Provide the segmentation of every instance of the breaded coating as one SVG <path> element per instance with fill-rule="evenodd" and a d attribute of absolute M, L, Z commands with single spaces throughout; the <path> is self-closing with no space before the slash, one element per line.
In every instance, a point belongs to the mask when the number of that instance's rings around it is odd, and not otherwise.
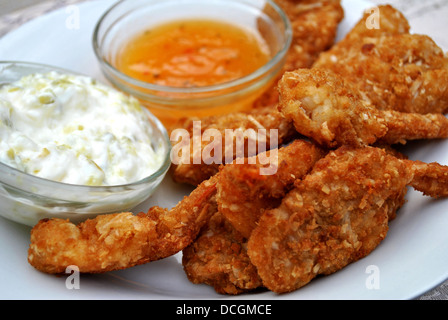
<path fill-rule="evenodd" d="M 257 272 L 247 254 L 247 242 L 250 237 L 243 235 L 234 228 L 239 221 L 250 221 L 254 218 L 258 219 L 268 210 L 276 208 L 287 193 L 294 188 L 294 183 L 303 178 L 317 160 L 325 156 L 326 152 L 305 141 L 298 140 L 279 150 L 279 158 L 283 158 L 284 164 L 279 166 L 279 170 L 272 176 L 261 176 L 259 170 L 259 164 L 246 165 L 229 164 L 221 169 L 217 195 L 218 211 L 201 232 L 197 239 L 183 251 L 183 261 L 184 269 L 190 281 L 196 284 L 204 283 L 213 286 L 216 292 L 223 294 L 239 294 L 263 287 Z M 395 219 L 396 211 L 403 205 L 406 192 L 405 186 L 395 197 L 387 200 L 387 208 L 386 213 L 389 220 Z M 238 212 L 242 217 L 231 217 L 234 221 L 225 218 L 222 212 L 222 204 L 223 200 L 228 204 L 237 203 L 242 208 Z M 233 186 L 236 190 L 230 195 L 220 195 L 220 190 L 224 179 L 227 192 Z M 406 160 L 405 156 L 393 149 L 386 147 L 386 153 Z M 233 184 L 228 177 L 239 180 Z M 250 188 L 260 191 L 251 193 Z M 304 152 L 309 152 L 309 157 L 304 156 Z M 244 181 L 245 179 L 249 180 L 245 186 Z M 247 231 L 251 233 L 251 228 Z"/>
<path fill-rule="evenodd" d="M 253 290 L 262 286 L 262 283 L 255 268 L 247 255 L 247 239 L 234 229 L 230 223 L 217 211 L 201 232 L 197 239 L 189 246 L 183 250 L 182 262 L 186 275 L 191 282 L 197 284 L 204 283 L 213 287 L 217 293 L 235 295 Z"/>
<path fill-rule="evenodd" d="M 383 119 L 378 117 L 378 111 L 366 104 L 354 94 L 341 78 L 327 71 L 318 69 L 299 69 L 293 72 L 286 72 L 279 83 L 280 99 L 279 110 L 286 118 L 292 120 L 298 132 L 313 139 L 319 144 L 330 148 L 346 144 L 358 146 L 368 144 L 372 144 L 387 133 L 387 128 Z"/>
<path fill-rule="evenodd" d="M 279 207 L 266 212 L 260 219 L 257 227 L 252 233 L 248 243 L 248 254 L 252 262 L 256 267 L 265 287 L 277 293 L 291 292 L 305 285 L 318 275 L 326 275 L 336 272 L 347 265 L 364 257 L 373 251 L 386 236 L 388 231 L 388 223 L 396 210 L 402 203 L 406 186 L 412 184 L 415 171 L 412 161 L 396 158 L 382 149 L 371 147 L 358 148 L 343 146 L 317 162 L 311 173 L 296 183 L 296 187 L 284 199 Z M 440 183 L 439 187 L 446 194 L 447 186 L 445 181 Z M 448 173 L 448 167 L 443 167 L 444 174 Z M 428 186 L 421 185 L 423 190 Z"/>
<path fill-rule="evenodd" d="M 147 212 L 136 215 L 128 212 L 106 215 L 101 215 L 76 225 L 66 220 L 58 219 L 43 219 L 31 230 L 31 241 L 28 254 L 28 260 L 31 265 L 42 272 L 51 273 L 64 273 L 67 266 L 76 265 L 81 273 L 99 273 L 127 268 L 167 257 L 181 251 L 193 241 L 202 227 L 216 210 L 215 198 L 217 176 L 204 182 L 191 193 L 170 210 L 154 207 Z"/>
<path fill-rule="evenodd" d="M 279 110 L 286 118 L 292 120 L 298 132 L 314 140 L 320 145 L 331 148 L 338 147 L 343 145 L 360 146 L 371 145 L 375 143 L 391 144 L 404 143 L 409 140 L 444 138 L 448 137 L 448 119 L 442 114 L 421 114 L 379 110 L 362 98 L 345 79 L 331 71 L 318 68 L 302 69 L 285 73 L 279 84 L 280 97 Z"/>
<path fill-rule="evenodd" d="M 425 195 L 435 198 L 443 198 L 448 197 L 448 172 L 446 166 L 436 163 L 429 163 L 429 164 L 419 161 L 408 161 L 408 166 L 411 167 L 414 174 L 413 179 L 410 184 L 413 188 L 421 192 Z"/>
<path fill-rule="evenodd" d="M 261 164 L 258 156 L 253 162 L 245 161 L 243 165 L 235 162 L 221 167 L 217 187 L 216 201 L 218 205 L 218 211 L 201 232 L 197 239 L 183 251 L 183 265 L 188 278 L 194 283 L 204 283 L 213 286 L 216 292 L 223 294 L 240 294 L 261 287 L 261 281 L 255 268 L 246 253 L 247 241 L 259 218 L 267 210 L 277 207 L 286 193 L 294 187 L 294 181 L 301 178 L 310 171 L 315 162 L 324 156 L 325 152 L 308 141 L 296 140 L 287 146 L 280 148 L 276 153 L 276 157 L 272 160 L 277 168 L 270 175 L 264 175 L 260 169 L 270 167 L 267 163 Z M 271 150 L 266 155 L 275 151 Z"/>
<path fill-rule="evenodd" d="M 233 163 L 222 167 L 220 171 L 220 178 L 217 187 L 217 198 L 218 208 L 221 213 L 232 225 L 240 233 L 248 239 L 252 231 L 256 227 L 259 217 L 267 210 L 273 208 L 279 205 L 280 201 L 293 186 L 295 180 L 300 179 L 309 172 L 317 161 L 325 155 L 325 151 L 311 143 L 303 140 L 295 140 L 294 142 L 280 149 L 276 152 L 275 159 L 271 159 L 276 164 L 275 174 L 263 175 L 260 174 L 260 168 L 269 166 L 266 164 L 261 164 L 257 156 L 252 163 L 246 162 L 242 164 Z"/>
<path fill-rule="evenodd" d="M 351 30 L 346 34 L 344 38 L 334 45 L 328 52 L 329 53 L 340 52 L 337 50 L 345 50 L 353 45 L 354 42 L 367 38 L 377 37 L 383 35 L 387 35 L 408 34 L 410 31 L 410 26 L 408 21 L 402 13 L 391 5 L 386 4 L 375 7 L 372 7 L 371 10 L 366 10 L 364 14 Z M 328 58 L 328 54 L 322 54 L 319 58 L 320 62 L 324 55 Z M 379 14 L 379 20 L 375 18 L 374 14 Z M 378 28 L 373 24 L 378 23 Z M 379 11 L 375 12 L 377 8 Z"/>
<path fill-rule="evenodd" d="M 293 38 L 291 46 L 287 56 L 284 71 L 291 71 L 300 68 L 307 68 L 311 67 L 321 52 L 328 50 L 334 44 L 339 24 L 344 17 L 344 12 L 340 0 L 275 0 L 276 3 L 283 9 L 290 20 L 293 34 Z"/>
<path fill-rule="evenodd" d="M 340 23 L 344 17 L 344 11 L 340 0 L 276 0 L 275 2 L 282 8 L 289 19 L 291 23 L 292 33 L 292 40 L 290 48 L 287 54 L 285 64 L 280 74 L 300 68 L 310 68 L 317 59 L 319 54 L 329 49 L 334 44 L 338 29 Z M 276 105 L 278 98 L 278 93 L 274 88 L 277 86 L 275 81 L 274 87 L 255 102 L 255 107 L 264 106 Z M 260 24 L 259 29 L 263 35 L 263 28 L 271 28 Z"/>
<path fill-rule="evenodd" d="M 358 92 L 364 100 L 381 110 L 392 110 L 410 113 L 446 113 L 448 109 L 448 58 L 440 47 L 427 35 L 409 34 L 409 27 L 408 23 L 401 13 L 390 6 L 380 6 L 380 29 L 368 29 L 370 13 L 366 14 L 342 41 L 333 46 L 330 50 L 320 55 L 313 67 L 331 70 L 338 74 Z"/>
<path fill-rule="evenodd" d="M 408 141 L 424 139 L 440 139 L 448 137 L 448 120 L 444 114 L 430 114 L 408 113 L 394 111 L 390 111 L 381 111 L 380 113 L 386 124 L 388 131 L 384 136 L 378 139 L 377 143 L 390 145 L 397 144 L 404 144 Z"/>
<path fill-rule="evenodd" d="M 262 108 L 252 112 L 244 113 L 237 113 L 221 116 L 213 116 L 202 118 L 185 118 L 180 120 L 177 124 L 175 128 L 180 128 L 185 130 L 189 133 L 190 139 L 188 142 L 189 146 L 189 157 L 184 161 L 172 166 L 172 174 L 173 180 L 177 182 L 190 184 L 195 186 L 217 173 L 221 164 L 232 162 L 236 157 L 237 144 L 242 144 L 244 148 L 244 152 L 239 156 L 244 157 L 249 157 L 257 154 L 258 149 L 254 150 L 248 150 L 248 145 L 256 145 L 262 142 L 268 151 L 271 147 L 276 148 L 280 145 L 290 142 L 297 134 L 291 121 L 285 119 L 276 109 L 268 108 Z M 194 149 L 194 125 L 195 121 L 200 121 L 200 129 L 199 131 L 201 136 L 208 130 L 213 130 L 218 131 L 222 139 L 216 148 L 221 149 L 221 157 L 215 161 L 212 159 L 207 159 L 204 149 L 212 143 L 206 139 L 201 139 L 199 148 Z M 271 143 L 270 130 L 276 130 L 277 134 L 275 138 Z M 259 130 L 265 130 L 266 135 L 258 135 Z M 233 137 L 225 131 L 231 131 L 236 135 Z M 195 163 L 194 158 L 199 157 L 200 162 Z M 174 149 L 177 143 L 184 143 L 173 141 Z M 243 137 L 243 140 L 239 140 L 239 137 Z M 215 154 L 210 153 L 213 158 Z"/>

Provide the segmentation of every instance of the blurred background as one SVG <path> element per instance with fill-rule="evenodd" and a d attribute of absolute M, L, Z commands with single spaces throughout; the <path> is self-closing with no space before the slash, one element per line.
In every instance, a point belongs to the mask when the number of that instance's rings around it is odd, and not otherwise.
<path fill-rule="evenodd" d="M 374 5 L 387 3 L 392 5 L 405 14 L 411 24 L 413 33 L 417 33 L 426 34 L 432 37 L 439 46 L 448 52 L 448 37 L 446 37 L 445 32 L 448 28 L 448 0 L 427 0 L 423 1 L 419 0 L 366 0 Z M 19 23 L 31 18 L 33 14 L 37 15 L 62 6 L 90 0 L 0 0 L 0 37 L 6 32 L 8 22 L 1 18 L 8 15 L 8 21 L 15 19 L 14 21 Z M 21 11 L 25 16 L 20 16 Z M 116 0 L 110 0 L 111 4 Z"/>
<path fill-rule="evenodd" d="M 1 15 L 7 14 L 13 12 L 17 10 L 23 9 L 43 2 L 48 2 L 48 0 L 1 0 L 0 3 L 0 11 Z M 52 1 L 55 2 L 59 2 L 57 1 Z"/>

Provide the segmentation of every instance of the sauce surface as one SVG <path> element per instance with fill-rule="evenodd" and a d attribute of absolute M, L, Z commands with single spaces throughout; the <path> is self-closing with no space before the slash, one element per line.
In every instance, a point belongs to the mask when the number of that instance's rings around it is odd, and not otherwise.
<path fill-rule="evenodd" d="M 254 34 L 239 27 L 222 22 L 207 20 L 182 20 L 161 25 L 146 31 L 132 39 L 123 49 L 116 61 L 116 66 L 119 70 L 136 79 L 150 83 L 166 86 L 187 88 L 214 85 L 234 80 L 250 74 L 268 62 L 270 55 L 266 45 Z"/>
<path fill-rule="evenodd" d="M 162 166 L 164 155 L 154 149 L 153 132 L 146 113 L 138 101 L 97 82 L 93 79 L 82 76 L 66 75 L 53 72 L 46 74 L 35 74 L 24 77 L 20 80 L 0 88 L 0 162 L 35 176 L 65 183 L 81 185 L 99 186 L 127 184 L 145 178 Z"/>

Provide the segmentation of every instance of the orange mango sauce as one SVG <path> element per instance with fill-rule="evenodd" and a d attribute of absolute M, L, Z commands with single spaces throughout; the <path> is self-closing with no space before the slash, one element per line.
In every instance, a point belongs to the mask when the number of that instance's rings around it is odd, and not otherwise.
<path fill-rule="evenodd" d="M 266 64 L 271 58 L 268 48 L 258 37 L 250 32 L 239 27 L 222 22 L 207 20 L 180 20 L 157 26 L 140 34 L 129 41 L 115 61 L 117 69 L 131 77 L 145 82 L 165 86 L 187 88 L 201 87 L 225 83 L 248 75 Z M 269 85 L 265 85 L 249 97 L 245 97 L 229 104 L 218 107 L 212 106 L 205 108 L 186 108 L 182 106 L 177 106 L 172 110 L 164 110 L 148 107 L 164 124 L 174 121 L 178 118 L 188 116 L 205 116 L 243 110 L 249 106 Z"/>

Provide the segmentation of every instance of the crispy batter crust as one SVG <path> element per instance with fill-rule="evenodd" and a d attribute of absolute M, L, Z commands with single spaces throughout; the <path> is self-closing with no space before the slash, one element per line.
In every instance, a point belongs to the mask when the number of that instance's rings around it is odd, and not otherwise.
<path fill-rule="evenodd" d="M 365 100 L 380 110 L 391 110 L 424 114 L 429 113 L 444 113 L 448 111 L 448 59 L 441 48 L 428 36 L 415 34 L 409 34 L 409 26 L 407 21 L 400 12 L 388 5 L 379 7 L 380 29 L 367 29 L 370 13 L 366 13 L 364 16 L 345 38 L 319 57 L 313 67 L 323 68 L 331 70 L 343 77 Z"/>
<path fill-rule="evenodd" d="M 302 69 L 285 73 L 279 84 L 280 97 L 279 110 L 287 119 L 292 120 L 297 131 L 314 140 L 319 144 L 331 148 L 347 145 L 356 146 L 371 145 L 375 143 L 389 144 L 406 143 L 407 140 L 448 138 L 448 119 L 442 114 L 421 114 L 379 110 L 364 99 L 358 93 L 346 79 L 332 71 L 315 67 L 311 69 Z"/>
<path fill-rule="evenodd" d="M 278 150 L 278 167 L 274 174 L 268 175 L 260 175 L 260 168 L 267 167 L 259 162 L 251 164 L 247 163 L 243 164 L 232 163 L 221 168 L 219 175 L 218 190 L 216 198 L 219 210 L 201 232 L 198 238 L 193 243 L 183 251 L 183 265 L 188 278 L 194 283 L 205 283 L 213 286 L 216 292 L 224 294 L 237 294 L 245 292 L 261 287 L 261 281 L 255 268 L 247 255 L 247 241 L 252 231 L 256 226 L 259 218 L 266 210 L 278 206 L 281 200 L 294 185 L 294 181 L 304 176 L 312 167 L 317 160 L 323 157 L 325 152 L 311 143 L 303 140 L 296 140 L 289 145 Z"/>
<path fill-rule="evenodd" d="M 319 274 L 330 274 L 367 255 L 385 238 L 388 230 L 389 212 L 394 212 L 401 205 L 406 186 L 412 179 L 412 174 L 403 162 L 387 154 L 384 150 L 370 147 L 359 149 L 342 147 L 318 162 L 311 173 L 297 183 L 296 188 L 287 195 L 278 208 L 268 211 L 261 217 L 258 227 L 254 230 L 248 243 L 248 253 L 266 287 L 275 292 L 281 293 L 295 290 L 305 285 Z"/>
<path fill-rule="evenodd" d="M 275 168 L 275 174 L 265 175 L 260 175 L 260 168 L 267 167 L 267 164 L 261 164 L 258 156 L 255 160 L 258 162 L 254 164 L 247 163 L 241 164 L 233 164 L 222 167 L 220 171 L 220 177 L 217 189 L 217 201 L 219 210 L 222 214 L 244 237 L 249 238 L 252 231 L 256 226 L 259 218 L 266 210 L 273 208 L 279 205 L 279 200 L 293 187 L 294 181 L 301 178 L 309 172 L 317 161 L 324 156 L 325 151 L 310 142 L 302 140 L 296 140 L 289 145 L 278 150 L 275 159 L 271 159 Z"/>
<path fill-rule="evenodd" d="M 247 255 L 247 240 L 237 231 L 232 226 L 218 211 L 211 219 L 194 243 L 183 250 L 183 256 L 182 261 L 185 273 L 191 282 L 197 284 L 204 283 L 213 286 L 216 292 L 223 294 L 240 294 L 261 287 L 262 283 L 255 268 Z"/>
<path fill-rule="evenodd" d="M 341 78 L 325 70 L 315 69 L 302 69 L 285 73 L 279 84 L 280 98 L 279 110 L 286 118 L 292 120 L 298 132 L 315 140 L 318 144 L 332 148 L 346 144 L 357 146 L 373 144 L 378 138 L 385 135 L 387 128 L 383 120 L 379 118 L 377 110 L 367 105 L 354 94 Z"/>
<path fill-rule="evenodd" d="M 320 54 L 327 50 L 334 44 L 339 24 L 344 17 L 344 12 L 340 0 L 277 0 L 275 1 L 285 12 L 291 22 L 293 34 L 293 40 L 284 67 L 284 71 L 289 71 L 301 68 L 310 68 Z"/>
<path fill-rule="evenodd" d="M 195 118 L 187 118 L 180 120 L 176 127 L 184 129 L 190 134 L 189 146 L 190 154 L 189 161 L 173 165 L 172 172 L 173 180 L 179 183 L 187 183 L 195 186 L 217 173 L 221 164 L 226 164 L 226 155 L 229 153 L 233 155 L 228 162 L 232 161 L 236 158 L 237 138 L 230 138 L 230 143 L 226 143 L 226 129 L 235 133 L 248 134 L 244 138 L 244 157 L 248 157 L 256 155 L 246 148 L 251 144 L 255 145 L 259 142 L 265 144 L 268 151 L 271 147 L 270 130 L 277 130 L 277 134 L 278 140 L 273 142 L 275 148 L 292 140 L 297 134 L 291 122 L 283 117 L 277 110 L 270 108 L 264 108 L 248 113 L 237 113 L 221 116 L 212 116 L 199 119 Z M 212 141 L 201 140 L 201 146 L 197 149 L 200 153 L 200 163 L 194 163 L 194 157 L 198 155 L 194 152 L 193 127 L 194 121 L 200 121 L 201 129 L 200 134 L 202 135 L 205 131 L 210 129 L 218 131 L 222 137 L 221 150 L 222 157 L 218 163 L 205 158 L 203 151 Z M 262 141 L 258 139 L 257 132 L 261 129 L 266 130 L 266 139 Z"/>
<path fill-rule="evenodd" d="M 311 161 L 312 171 L 307 175 L 300 158 L 300 152 L 312 147 L 301 141 L 296 141 L 287 147 L 280 149 L 278 154 L 286 161 L 276 176 L 262 177 L 256 166 L 229 164 L 221 169 L 217 197 L 218 211 L 193 243 L 184 250 L 183 266 L 188 277 L 193 283 L 204 283 L 213 286 L 216 292 L 224 294 L 238 294 L 263 287 L 279 293 L 288 292 L 302 287 L 318 275 L 330 274 L 367 255 L 378 246 L 388 233 L 388 222 L 394 219 L 398 210 L 404 203 L 408 185 L 434 198 L 448 196 L 448 167 L 435 163 L 428 164 L 418 161 L 412 161 L 388 146 L 383 148 L 367 147 L 358 148 L 345 146 L 331 152 L 326 157 L 315 148 L 315 159 Z M 238 210 L 227 212 L 228 206 L 238 204 Z"/>
<path fill-rule="evenodd" d="M 101 215 L 76 225 L 66 220 L 58 219 L 43 219 L 31 230 L 31 241 L 28 254 L 28 262 L 38 270 L 48 273 L 64 273 L 67 266 L 76 265 L 82 273 L 99 273 L 126 268 L 167 257 L 180 251 L 193 241 L 202 227 L 216 210 L 216 203 L 214 199 L 216 192 L 216 177 L 202 184 L 171 210 L 154 207 L 147 212 L 136 215 L 128 212 L 106 215 Z"/>
<path fill-rule="evenodd" d="M 344 12 L 340 0 L 276 0 L 275 2 L 283 9 L 291 22 L 292 32 L 292 40 L 290 48 L 287 54 L 285 64 L 281 72 L 292 71 L 299 68 L 310 68 L 317 59 L 319 54 L 330 48 L 334 43 L 339 25 L 344 17 Z M 276 83 L 275 81 L 273 88 L 255 102 L 255 107 L 275 106 L 278 100 L 278 93 L 275 89 Z M 264 26 L 260 24 L 259 29 L 262 34 Z"/>
<path fill-rule="evenodd" d="M 407 165 L 412 168 L 414 175 L 410 185 L 415 189 L 422 192 L 425 195 L 435 198 L 441 198 L 448 197 L 448 173 L 447 166 L 441 165 L 437 163 L 426 163 L 419 161 L 408 161 Z"/>

